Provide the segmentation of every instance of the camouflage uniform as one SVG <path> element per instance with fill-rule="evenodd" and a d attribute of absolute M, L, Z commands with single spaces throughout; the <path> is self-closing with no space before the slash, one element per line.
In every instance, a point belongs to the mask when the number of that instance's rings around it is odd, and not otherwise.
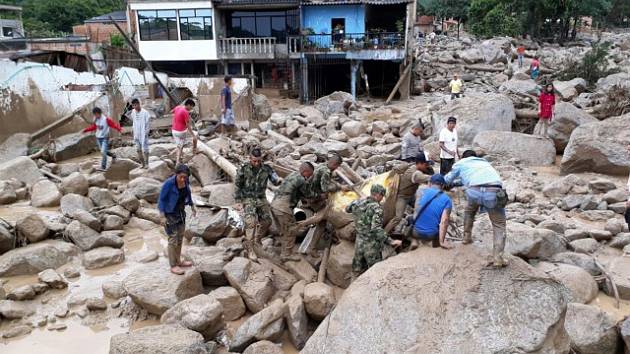
<path fill-rule="evenodd" d="M 355 273 L 361 273 L 382 260 L 382 250 L 384 245 L 388 238 L 383 229 L 383 209 L 379 203 L 370 197 L 351 203 L 345 210 L 354 215 L 356 231 L 355 252 L 352 264 L 352 268 Z"/>
<path fill-rule="evenodd" d="M 275 185 L 280 184 L 280 179 L 270 166 L 263 164 L 257 168 L 248 162 L 243 165 L 238 171 L 235 181 L 235 200 L 243 204 L 244 210 L 245 234 L 246 240 L 250 245 L 252 241 L 260 243 L 261 238 L 265 236 L 271 224 L 271 217 L 269 204 L 266 198 L 266 190 L 268 181 L 270 181 Z"/>
<path fill-rule="evenodd" d="M 271 212 L 278 226 L 282 242 L 282 256 L 286 259 L 293 251 L 296 237 L 295 232 L 293 210 L 301 199 L 305 196 L 306 181 L 302 175 L 298 172 L 294 172 L 287 177 L 276 191 L 275 196 L 271 204 Z"/>
<path fill-rule="evenodd" d="M 416 192 L 420 186 L 425 185 L 429 182 L 431 175 L 418 170 L 415 163 L 407 166 L 404 171 L 399 170 L 400 179 L 395 207 L 395 215 L 386 226 L 385 229 L 386 233 L 389 234 L 396 229 L 404 218 L 407 205 L 414 205 Z"/>
<path fill-rule="evenodd" d="M 332 172 L 326 164 L 321 164 L 315 168 L 312 176 L 307 183 L 305 194 L 314 210 L 320 209 L 325 206 L 326 200 L 322 198 L 322 194 L 329 193 L 333 193 L 338 191 L 342 188 L 336 182 L 331 179 Z"/>

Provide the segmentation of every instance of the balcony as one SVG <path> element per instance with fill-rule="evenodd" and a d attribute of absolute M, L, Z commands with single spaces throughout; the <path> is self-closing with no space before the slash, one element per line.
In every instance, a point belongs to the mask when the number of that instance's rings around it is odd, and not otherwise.
<path fill-rule="evenodd" d="M 403 33 L 389 32 L 379 32 L 377 33 L 356 33 L 334 34 L 314 34 L 301 36 L 298 45 L 302 53 L 309 54 L 341 54 L 350 59 L 383 60 L 394 60 L 404 58 L 405 41 L 405 37 Z M 288 50 L 291 52 L 291 45 Z"/>
<path fill-rule="evenodd" d="M 274 59 L 276 52 L 276 38 L 272 37 L 259 37 L 257 38 L 224 38 L 218 40 L 218 56 L 223 59 Z"/>

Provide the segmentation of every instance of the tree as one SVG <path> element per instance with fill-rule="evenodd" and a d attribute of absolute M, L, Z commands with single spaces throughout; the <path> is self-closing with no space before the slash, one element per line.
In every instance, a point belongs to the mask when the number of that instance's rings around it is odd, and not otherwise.
<path fill-rule="evenodd" d="M 523 25 L 522 16 L 520 13 L 512 11 L 512 9 L 501 0 L 472 0 L 468 15 L 470 23 L 470 28 L 473 33 L 479 36 L 487 37 L 498 36 L 517 36 L 523 32 Z"/>
<path fill-rule="evenodd" d="M 423 3 L 426 13 L 443 19 L 448 18 L 456 19 L 460 25 L 468 19 L 468 11 L 470 4 L 470 0 L 428 0 Z M 459 35 L 459 25 L 458 26 L 458 37 Z"/>

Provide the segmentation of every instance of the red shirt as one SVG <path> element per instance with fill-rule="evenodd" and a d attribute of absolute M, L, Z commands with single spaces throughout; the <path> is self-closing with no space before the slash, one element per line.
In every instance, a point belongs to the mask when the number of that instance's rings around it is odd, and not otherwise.
<path fill-rule="evenodd" d="M 552 117 L 554 107 L 555 103 L 555 94 L 553 93 L 542 92 L 539 98 L 540 106 L 540 110 L 539 119 L 551 119 Z"/>
<path fill-rule="evenodd" d="M 517 53 L 520 54 L 524 54 L 525 52 L 525 47 L 521 46 L 517 48 Z"/>
<path fill-rule="evenodd" d="M 190 117 L 188 112 L 184 106 L 178 106 L 173 109 L 172 130 L 179 131 L 185 131 L 187 128 L 187 124 Z"/>

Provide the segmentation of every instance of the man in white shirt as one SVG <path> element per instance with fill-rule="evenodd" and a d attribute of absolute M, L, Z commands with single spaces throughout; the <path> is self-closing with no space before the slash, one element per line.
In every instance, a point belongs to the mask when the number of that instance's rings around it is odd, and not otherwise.
<path fill-rule="evenodd" d="M 459 157 L 458 148 L 458 141 L 457 132 L 455 128 L 457 121 L 455 117 L 449 117 L 447 121 L 447 126 L 441 130 L 439 137 L 440 153 L 440 174 L 445 175 L 450 172 L 455 162 L 455 159 Z"/>
<path fill-rule="evenodd" d="M 133 108 L 131 112 L 130 117 L 133 123 L 133 132 L 134 142 L 136 146 L 139 161 L 142 165 L 142 168 L 146 168 L 149 161 L 149 143 L 150 121 L 150 116 L 148 112 L 141 107 L 140 102 L 136 97 L 131 102 Z"/>

